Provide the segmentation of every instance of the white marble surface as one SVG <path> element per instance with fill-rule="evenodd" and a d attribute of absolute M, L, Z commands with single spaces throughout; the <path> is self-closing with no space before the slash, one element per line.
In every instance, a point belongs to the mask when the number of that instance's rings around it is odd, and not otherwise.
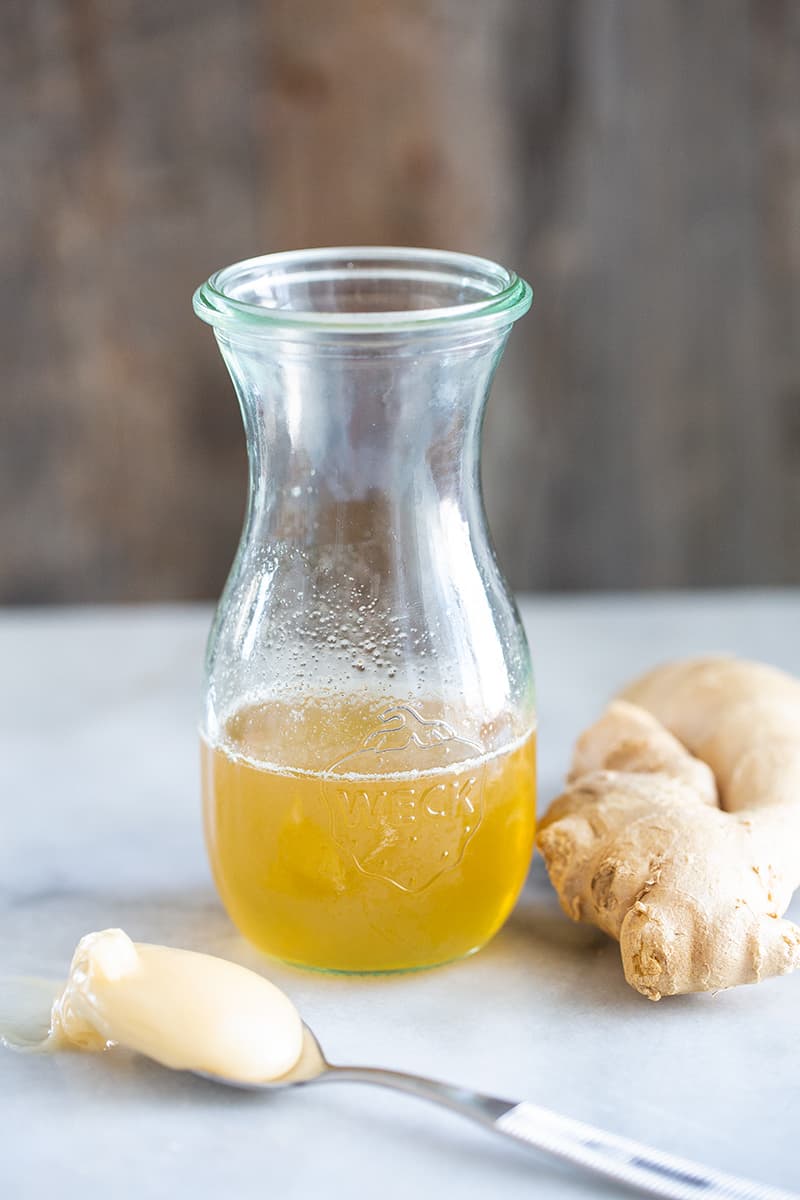
<path fill-rule="evenodd" d="M 238 939 L 221 910 L 209 879 L 199 822 L 195 721 L 200 664 L 209 611 L 197 607 L 0 613 L 0 791 L 3 815 L 0 842 L 0 972 L 62 972 L 77 937 L 91 928 L 120 923 L 137 938 L 202 948 L 262 966 L 295 998 L 332 1057 L 427 1072 L 506 1097 L 526 1098 L 727 1169 L 800 1190 L 800 976 L 714 996 L 680 998 L 652 1005 L 629 990 L 622 979 L 616 945 L 562 918 L 538 864 L 515 915 L 493 944 L 471 960 L 432 973 L 373 979 L 314 976 L 267 964 Z M 576 1172 L 514 1147 L 418 1102 L 358 1087 L 311 1089 L 270 1097 L 230 1092 L 123 1055 L 31 1057 L 0 1051 L 0 1196 L 5 1198 L 170 1197 L 212 1198 L 425 1196 L 562 1198 L 613 1193 Z M 537 666 L 540 696 L 542 803 L 556 791 L 573 736 L 624 678 L 664 656 L 716 649 L 757 656 L 800 673 L 800 592 L 534 600 L 522 605 Z"/>

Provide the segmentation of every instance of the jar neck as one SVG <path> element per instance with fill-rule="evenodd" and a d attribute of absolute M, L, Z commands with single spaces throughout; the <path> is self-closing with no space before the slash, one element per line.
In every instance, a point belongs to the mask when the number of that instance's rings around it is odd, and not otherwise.
<path fill-rule="evenodd" d="M 354 342 L 218 338 L 237 392 L 247 436 L 251 485 L 247 525 L 249 536 L 274 543 L 321 547 L 368 541 L 394 542 L 411 523 L 434 520 L 435 510 L 446 500 L 469 521 L 481 507 L 477 485 L 482 415 L 491 380 L 508 334 L 508 328 L 480 337 L 408 337 Z"/>

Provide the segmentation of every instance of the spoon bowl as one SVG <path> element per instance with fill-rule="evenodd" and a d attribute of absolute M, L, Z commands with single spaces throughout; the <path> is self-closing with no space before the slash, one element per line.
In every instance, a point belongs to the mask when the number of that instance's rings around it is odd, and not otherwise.
<path fill-rule="evenodd" d="M 265 1090 L 278 1090 L 315 1081 L 333 1069 L 326 1059 L 318 1040 L 307 1024 L 303 1023 L 303 1041 L 300 1056 L 295 1064 L 288 1072 L 274 1079 L 259 1082 L 245 1081 L 208 1072 L 196 1071 L 191 1073 L 214 1082 L 244 1090 L 258 1091 Z"/>

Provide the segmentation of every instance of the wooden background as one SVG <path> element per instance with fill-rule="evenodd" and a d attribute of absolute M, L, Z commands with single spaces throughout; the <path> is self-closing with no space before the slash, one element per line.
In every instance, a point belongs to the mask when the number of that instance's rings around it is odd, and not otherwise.
<path fill-rule="evenodd" d="M 536 308 L 517 331 L 497 381 L 487 425 L 484 471 L 487 502 L 501 560 L 516 588 L 564 588 L 800 582 L 800 4 L 792 0 L 5 0 L 0 9 L 0 368 L 4 380 L 0 440 L 0 598 L 8 602 L 203 597 L 219 591 L 238 536 L 245 490 L 243 441 L 234 399 L 210 332 L 191 315 L 190 292 L 214 267 L 268 249 L 361 241 L 441 246 L 483 253 L 513 265 L 535 284 Z"/>

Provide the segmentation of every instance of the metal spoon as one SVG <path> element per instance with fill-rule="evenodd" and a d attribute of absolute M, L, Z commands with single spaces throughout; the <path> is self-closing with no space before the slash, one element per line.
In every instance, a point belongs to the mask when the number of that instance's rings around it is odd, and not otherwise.
<path fill-rule="evenodd" d="M 609 1133 L 530 1103 L 503 1100 L 426 1078 L 384 1069 L 329 1064 L 313 1032 L 304 1024 L 304 1048 L 294 1069 L 274 1081 L 252 1084 L 202 1072 L 195 1072 L 212 1081 L 249 1090 L 272 1090 L 321 1082 L 349 1082 L 370 1084 L 397 1090 L 441 1105 L 507 1137 L 644 1192 L 678 1200 L 800 1200 L 797 1194 L 741 1179 Z"/>

